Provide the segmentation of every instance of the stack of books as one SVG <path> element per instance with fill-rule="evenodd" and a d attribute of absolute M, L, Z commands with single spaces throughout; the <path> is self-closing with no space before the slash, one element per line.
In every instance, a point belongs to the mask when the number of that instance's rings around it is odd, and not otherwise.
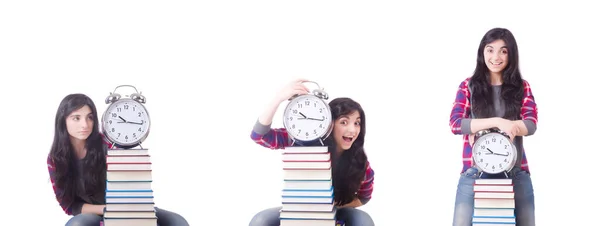
<path fill-rule="evenodd" d="M 148 149 L 109 149 L 106 158 L 107 165 L 106 186 L 106 206 L 103 217 L 103 226 L 156 226 L 157 224 L 152 186 L 152 172 L 151 161 Z"/>
<path fill-rule="evenodd" d="M 334 206 L 334 198 L 330 155 L 326 146 L 303 146 L 301 147 L 286 147 L 283 151 L 282 155 L 284 180 L 282 194 L 282 208 L 280 212 L 280 226 L 336 226 L 336 209 Z"/>
<path fill-rule="evenodd" d="M 472 223 L 473 226 L 486 226 L 490 225 L 507 226 L 512 226 L 516 225 L 515 210 L 514 192 L 512 179 L 480 179 L 476 179 L 474 186 L 474 211 Z"/>

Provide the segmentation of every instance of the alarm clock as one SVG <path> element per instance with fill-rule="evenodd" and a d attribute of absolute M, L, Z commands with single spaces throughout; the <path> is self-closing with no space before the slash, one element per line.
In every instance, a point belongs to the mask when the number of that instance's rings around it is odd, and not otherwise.
<path fill-rule="evenodd" d="M 137 146 L 141 147 L 141 143 L 146 139 L 149 134 L 150 128 L 150 117 L 146 108 L 144 105 L 146 103 L 146 99 L 134 86 L 128 85 L 121 85 L 116 87 L 114 91 L 109 94 L 105 101 L 106 104 L 109 104 L 102 117 L 102 131 L 105 136 L 115 147 L 123 149 L 130 149 Z M 115 91 L 121 87 L 130 87 L 134 89 L 135 93 L 123 97 Z"/>
<path fill-rule="evenodd" d="M 517 148 L 506 133 L 494 128 L 495 129 L 488 129 L 479 131 L 475 134 L 474 141 L 472 148 L 472 159 L 476 167 L 482 172 L 489 174 L 497 174 L 510 172 L 515 165 L 517 160 Z"/>
<path fill-rule="evenodd" d="M 318 88 L 307 94 L 301 95 L 295 95 L 289 99 L 289 102 L 285 108 L 283 116 L 284 127 L 292 140 L 292 146 L 297 141 L 308 144 L 319 141 L 321 145 L 324 145 L 323 140 L 327 138 L 331 133 L 333 129 L 333 125 L 331 109 L 326 101 L 329 97 L 327 93 L 315 82 L 311 81 L 306 82 L 314 83 Z"/>

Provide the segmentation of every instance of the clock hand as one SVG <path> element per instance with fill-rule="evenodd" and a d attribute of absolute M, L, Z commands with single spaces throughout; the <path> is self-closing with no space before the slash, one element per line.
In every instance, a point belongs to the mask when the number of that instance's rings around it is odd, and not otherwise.
<path fill-rule="evenodd" d="M 306 119 L 307 117 L 302 113 L 300 112 L 298 113 Z"/>
<path fill-rule="evenodd" d="M 485 149 L 487 150 L 492 154 L 493 154 L 495 153 L 488 148 Z"/>
<path fill-rule="evenodd" d="M 126 123 L 133 124 L 142 125 L 143 123 L 129 122 Z"/>
<path fill-rule="evenodd" d="M 320 121 L 324 121 L 324 119 L 310 118 L 298 118 L 298 120 L 313 120 Z"/>
<path fill-rule="evenodd" d="M 124 121 L 122 122 L 127 122 L 125 119 L 120 116 L 117 116 L 122 120 Z"/>
<path fill-rule="evenodd" d="M 508 156 L 508 154 L 504 154 L 494 153 L 494 155 L 507 156 Z"/>
<path fill-rule="evenodd" d="M 324 121 L 324 119 L 310 118 L 306 118 L 310 120 Z"/>

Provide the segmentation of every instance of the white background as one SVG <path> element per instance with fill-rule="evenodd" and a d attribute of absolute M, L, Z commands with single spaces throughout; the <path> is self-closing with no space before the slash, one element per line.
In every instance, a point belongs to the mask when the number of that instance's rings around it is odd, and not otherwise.
<path fill-rule="evenodd" d="M 53 138 L 54 116 L 59 103 L 66 94 L 81 92 L 92 97 L 101 113 L 105 108 L 104 99 L 119 84 L 134 84 L 148 99 L 147 107 L 152 121 L 151 133 L 145 145 L 153 155 L 155 200 L 158 207 L 180 213 L 193 225 L 245 225 L 257 211 L 280 204 L 281 175 L 279 152 L 263 148 L 252 142 L 248 136 L 256 119 L 275 92 L 292 79 L 302 77 L 318 81 L 332 97 L 348 96 L 362 103 L 367 116 L 366 150 L 376 174 L 373 200 L 361 209 L 369 212 L 378 225 L 449 225 L 452 219 L 455 192 L 461 166 L 461 138 L 450 133 L 448 120 L 457 87 L 474 69 L 478 44 L 485 31 L 497 26 L 509 28 L 515 35 L 519 46 L 522 75 L 530 82 L 539 107 L 538 133 L 525 139 L 536 196 L 537 225 L 578 225 L 596 221 L 597 185 L 597 164 L 600 157 L 595 129 L 600 125 L 597 109 L 597 78 L 598 28 L 594 21 L 600 21 L 591 7 L 578 4 L 562 5 L 544 3 L 528 5 L 505 1 L 486 4 L 476 1 L 459 5 L 451 1 L 413 5 L 377 2 L 266 1 L 106 1 L 95 3 L 76 1 L 4 1 L 0 6 L 0 90 L 3 101 L 0 113 L 0 137 L 2 143 L 0 201 L 0 218 L 4 222 L 19 220 L 25 224 L 63 225 L 69 218 L 61 210 L 53 196 L 45 162 Z M 273 126 L 281 126 L 281 104 Z M 118 89 L 128 95 L 132 90 Z"/>

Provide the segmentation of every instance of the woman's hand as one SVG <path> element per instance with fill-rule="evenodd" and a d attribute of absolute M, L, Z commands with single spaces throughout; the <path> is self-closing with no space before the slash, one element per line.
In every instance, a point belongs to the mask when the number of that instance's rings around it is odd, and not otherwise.
<path fill-rule="evenodd" d="M 290 98 L 295 95 L 300 95 L 309 94 L 309 89 L 302 83 L 310 80 L 302 79 L 298 79 L 294 81 L 283 87 L 277 94 L 275 98 L 276 103 L 280 103 Z"/>
<path fill-rule="evenodd" d="M 498 129 L 505 133 L 510 137 L 511 141 L 514 141 L 514 137 L 521 132 L 518 124 L 514 121 L 509 120 L 501 118 L 500 118 L 497 125 Z"/>

